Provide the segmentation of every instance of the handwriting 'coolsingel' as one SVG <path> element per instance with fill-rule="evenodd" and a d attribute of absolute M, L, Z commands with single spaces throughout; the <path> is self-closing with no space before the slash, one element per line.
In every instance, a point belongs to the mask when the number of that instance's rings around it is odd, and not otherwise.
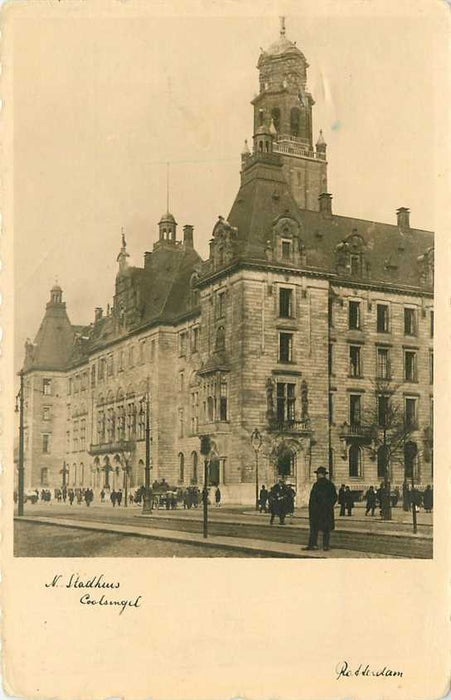
<path fill-rule="evenodd" d="M 142 598 L 141 594 L 134 599 L 135 600 L 130 599 L 120 600 L 109 600 L 103 593 L 99 599 L 92 598 L 90 593 L 86 593 L 81 596 L 80 601 L 81 605 L 104 606 L 121 606 L 120 615 L 124 612 L 125 609 L 129 607 L 134 608 L 139 608 L 141 604 L 140 602 Z"/>

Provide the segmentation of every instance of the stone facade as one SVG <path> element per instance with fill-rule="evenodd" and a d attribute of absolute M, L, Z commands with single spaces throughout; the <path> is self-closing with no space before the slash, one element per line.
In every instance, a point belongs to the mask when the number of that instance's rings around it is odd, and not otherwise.
<path fill-rule="evenodd" d="M 203 261 L 194 249 L 193 226 L 185 225 L 178 241 L 176 219 L 167 211 L 159 222 L 159 235 L 152 252 L 145 252 L 143 267 L 130 267 L 124 235 L 117 259 L 118 271 L 113 302 L 105 314 L 96 308 L 94 322 L 82 327 L 71 326 L 59 286 L 54 288 L 34 344 L 28 342 L 24 366 L 26 393 L 26 471 L 28 487 L 61 485 L 123 488 L 127 465 L 127 486 L 134 488 L 144 483 L 146 421 L 149 417 L 151 480 L 165 478 L 169 484 L 180 487 L 204 481 L 199 436 L 207 434 L 213 441 L 207 467 L 210 484 L 220 483 L 224 501 L 250 503 L 255 496 L 257 461 L 259 484 L 272 484 L 281 473 L 296 487 L 298 503 L 305 502 L 316 467 L 327 464 L 335 481 L 349 483 L 356 492 L 381 481 L 383 462 L 376 433 L 381 433 L 376 414 L 386 397 L 410 427 L 389 464 L 391 482 L 399 486 L 410 473 L 422 486 L 432 481 L 433 251 L 433 233 L 411 228 L 408 208 L 401 207 L 392 225 L 334 215 L 327 187 L 326 143 L 321 133 L 314 149 L 312 138 L 312 97 L 307 91 L 307 62 L 282 29 L 281 38 L 259 57 L 260 93 L 254 100 L 253 151 L 243 151 L 240 188 L 227 219 L 220 217 L 213 228 L 208 260 Z M 261 444 L 250 439 L 256 428 L 261 434 Z"/>

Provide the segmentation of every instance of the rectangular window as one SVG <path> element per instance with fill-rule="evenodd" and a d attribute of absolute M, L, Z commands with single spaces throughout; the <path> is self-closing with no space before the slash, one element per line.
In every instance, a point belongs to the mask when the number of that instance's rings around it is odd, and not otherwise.
<path fill-rule="evenodd" d="M 377 304 L 377 333 L 385 333 L 389 332 L 389 309 L 388 305 L 382 304 Z"/>
<path fill-rule="evenodd" d="M 199 327 L 195 327 L 192 329 L 191 340 L 191 349 L 192 353 L 194 353 L 198 351 L 199 341 Z"/>
<path fill-rule="evenodd" d="M 43 394 L 46 395 L 51 395 L 52 391 L 51 392 L 52 387 L 51 383 L 51 379 L 47 378 L 44 378 L 43 381 Z"/>
<path fill-rule="evenodd" d="M 389 348 L 377 348 L 377 366 L 376 370 L 378 379 L 390 379 L 389 356 Z"/>
<path fill-rule="evenodd" d="M 279 316 L 283 318 L 292 318 L 293 314 L 293 306 L 292 302 L 293 296 L 293 290 L 286 288 L 280 288 L 279 293 Z"/>
<path fill-rule="evenodd" d="M 179 335 L 179 355 L 181 356 L 185 356 L 186 354 L 186 336 L 187 336 L 186 332 L 181 332 Z"/>
<path fill-rule="evenodd" d="M 129 367 L 133 367 L 135 363 L 134 352 L 134 346 L 131 346 L 129 349 Z"/>
<path fill-rule="evenodd" d="M 74 393 L 78 393 L 80 389 L 80 375 L 78 374 L 76 374 L 74 380 Z"/>
<path fill-rule="evenodd" d="M 221 382 L 220 389 L 220 421 L 228 421 L 227 410 L 227 382 Z"/>
<path fill-rule="evenodd" d="M 350 422 L 351 426 L 359 426 L 361 422 L 361 395 L 357 394 L 351 394 L 349 398 L 349 414 Z"/>
<path fill-rule="evenodd" d="M 46 467 L 42 468 L 41 469 L 41 478 L 40 485 L 43 486 L 48 486 L 49 482 L 48 479 L 48 475 L 49 469 Z"/>
<path fill-rule="evenodd" d="M 291 422 L 295 420 L 295 384 L 291 383 L 277 382 L 277 419 L 279 423 Z"/>
<path fill-rule="evenodd" d="M 184 435 L 184 414 L 183 409 L 179 409 L 178 411 L 179 427 L 179 432 L 178 437 L 183 439 Z"/>
<path fill-rule="evenodd" d="M 284 362 L 292 362 L 292 357 L 293 333 L 279 333 L 279 361 Z"/>
<path fill-rule="evenodd" d="M 433 338 L 434 336 L 434 312 L 432 309 L 430 312 L 430 338 Z"/>
<path fill-rule="evenodd" d="M 98 362 L 98 380 L 101 381 L 104 379 L 105 365 L 105 360 L 104 358 L 100 358 Z"/>
<path fill-rule="evenodd" d="M 139 349 L 139 360 L 140 364 L 143 364 L 145 360 L 145 340 L 141 341 L 140 340 Z"/>
<path fill-rule="evenodd" d="M 434 354 L 433 350 L 429 350 L 429 383 L 433 385 L 434 377 Z"/>
<path fill-rule="evenodd" d="M 355 377 L 361 377 L 361 350 L 360 346 L 355 346 L 351 345 L 349 349 L 349 363 L 350 361 L 349 368 L 350 376 Z"/>
<path fill-rule="evenodd" d="M 417 332 L 416 327 L 416 310 L 412 308 L 404 308 L 404 334 L 408 336 L 415 336 Z"/>
<path fill-rule="evenodd" d="M 219 318 L 223 318 L 225 314 L 225 292 L 219 292 L 217 296 L 217 317 Z"/>
<path fill-rule="evenodd" d="M 151 361 L 154 361 L 155 359 L 155 353 L 156 343 L 155 339 L 152 339 L 151 342 Z"/>
<path fill-rule="evenodd" d="M 51 417 L 50 414 L 50 407 L 46 406 L 43 407 L 42 420 L 45 421 L 49 421 Z"/>
<path fill-rule="evenodd" d="M 389 397 L 384 395 L 380 395 L 377 397 L 378 407 L 378 425 L 383 428 L 383 427 L 387 427 L 388 416 L 389 406 Z"/>
<path fill-rule="evenodd" d="M 282 259 L 285 260 L 291 260 L 291 242 L 289 241 L 282 241 L 282 247 L 281 245 L 282 255 Z"/>
<path fill-rule="evenodd" d="M 42 439 L 42 451 L 45 455 L 50 453 L 50 434 L 43 434 Z"/>
<path fill-rule="evenodd" d="M 361 328 L 360 307 L 360 302 L 356 301 L 349 301 L 349 314 L 348 325 L 349 329 L 354 330 L 358 330 Z"/>
<path fill-rule="evenodd" d="M 114 367 L 114 363 L 113 354 L 109 354 L 107 360 L 107 372 L 108 376 L 112 376 L 113 375 Z"/>
<path fill-rule="evenodd" d="M 350 256 L 350 260 L 351 274 L 353 276 L 357 276 L 361 274 L 361 265 L 360 256 L 355 254 Z"/>
<path fill-rule="evenodd" d="M 417 355 L 416 351 L 410 351 L 405 350 L 405 377 L 405 381 L 413 382 L 417 382 Z"/>
<path fill-rule="evenodd" d="M 329 344 L 328 349 L 328 368 L 329 374 L 333 374 L 333 370 L 334 350 L 334 346 L 333 344 Z"/>
<path fill-rule="evenodd" d="M 329 414 L 329 423 L 332 424 L 334 423 L 334 395 L 333 393 L 329 393 L 329 402 L 328 406 Z"/>
<path fill-rule="evenodd" d="M 118 355 L 118 372 L 120 372 L 124 370 L 124 352 L 125 351 L 121 350 Z"/>
<path fill-rule="evenodd" d="M 417 398 L 405 398 L 405 417 L 406 427 L 410 429 L 415 429 L 417 426 Z"/>

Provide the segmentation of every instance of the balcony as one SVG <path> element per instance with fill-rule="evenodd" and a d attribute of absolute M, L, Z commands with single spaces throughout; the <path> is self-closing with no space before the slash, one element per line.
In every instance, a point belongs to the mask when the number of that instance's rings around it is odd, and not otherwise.
<path fill-rule="evenodd" d="M 371 429 L 370 427 L 355 423 L 351 424 L 344 422 L 340 428 L 340 438 L 348 440 L 349 439 L 356 439 L 362 441 L 371 441 L 372 438 Z"/>
<path fill-rule="evenodd" d="M 281 433 L 292 435 L 310 435 L 312 432 L 310 419 L 304 420 L 285 420 L 281 421 L 277 420 L 272 420 L 268 422 L 268 429 L 270 432 Z"/>
<path fill-rule="evenodd" d="M 115 453 L 128 452 L 132 452 L 135 448 L 136 444 L 134 440 L 122 440 L 107 443 L 95 444 L 90 444 L 89 454 L 94 456 Z"/>

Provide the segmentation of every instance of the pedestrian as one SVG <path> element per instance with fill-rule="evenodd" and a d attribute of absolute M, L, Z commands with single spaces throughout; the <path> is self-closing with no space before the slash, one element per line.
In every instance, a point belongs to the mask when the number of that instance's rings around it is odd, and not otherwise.
<path fill-rule="evenodd" d="M 282 476 L 279 480 L 271 489 L 271 502 L 270 513 L 271 511 L 270 525 L 272 525 L 276 514 L 279 518 L 279 525 L 285 525 L 285 518 L 288 511 L 289 496 L 287 487 Z"/>
<path fill-rule="evenodd" d="M 177 494 L 175 491 L 171 493 L 170 498 L 171 509 L 173 510 L 177 509 Z"/>
<path fill-rule="evenodd" d="M 101 498 L 101 499 L 102 504 L 105 500 L 105 491 L 103 487 L 100 494 Z"/>
<path fill-rule="evenodd" d="M 221 492 L 219 488 L 219 486 L 218 485 L 215 491 L 215 501 L 216 507 L 220 507 L 221 503 Z"/>
<path fill-rule="evenodd" d="M 65 485 L 62 490 L 62 497 L 65 504 L 67 497 L 67 489 Z"/>
<path fill-rule="evenodd" d="M 365 516 L 366 514 L 366 517 L 371 510 L 371 516 L 374 516 L 376 505 L 376 494 L 374 490 L 373 486 L 370 486 L 366 494 L 366 509 Z"/>
<path fill-rule="evenodd" d="M 117 496 L 117 494 L 115 490 L 114 489 L 111 491 L 110 498 L 111 502 L 114 508 L 116 506 Z"/>
<path fill-rule="evenodd" d="M 352 492 L 350 490 L 349 486 L 346 486 L 345 491 L 345 503 L 347 514 L 347 516 L 352 516 L 352 510 L 354 506 L 354 501 Z"/>
<path fill-rule="evenodd" d="M 118 506 L 121 506 L 122 498 L 123 496 L 122 489 L 118 489 L 120 490 L 117 493 L 117 497 L 116 495 Z"/>
<path fill-rule="evenodd" d="M 183 508 L 185 509 L 189 509 L 190 505 L 189 506 L 190 497 L 190 493 L 188 488 L 183 490 Z"/>
<path fill-rule="evenodd" d="M 340 517 L 345 515 L 346 502 L 345 493 L 346 489 L 345 484 L 341 484 L 341 486 L 338 493 L 338 502 L 340 506 L 340 514 L 339 512 Z"/>
<path fill-rule="evenodd" d="M 259 496 L 259 511 L 267 513 L 268 492 L 268 491 L 265 486 L 266 485 L 262 485 Z"/>
<path fill-rule="evenodd" d="M 426 512 L 431 513 L 433 508 L 433 493 L 432 489 L 430 485 L 427 485 L 423 495 L 423 500 L 424 508 Z"/>
<path fill-rule="evenodd" d="M 77 502 L 78 505 L 81 505 L 83 498 L 82 492 L 80 488 L 78 488 L 76 492 Z"/>
<path fill-rule="evenodd" d="M 320 467 L 314 472 L 317 476 L 317 481 L 313 484 L 310 495 L 309 504 L 309 516 L 310 532 L 308 544 L 305 550 L 313 550 L 318 548 L 317 543 L 319 530 L 323 532 L 323 550 L 328 552 L 330 543 L 330 532 L 335 529 L 334 514 L 334 506 L 337 501 L 337 494 L 335 486 L 327 477 L 327 471 L 324 467 Z"/>
<path fill-rule="evenodd" d="M 73 489 L 69 489 L 68 494 L 70 505 L 72 506 L 74 501 L 75 495 L 74 491 Z"/>

